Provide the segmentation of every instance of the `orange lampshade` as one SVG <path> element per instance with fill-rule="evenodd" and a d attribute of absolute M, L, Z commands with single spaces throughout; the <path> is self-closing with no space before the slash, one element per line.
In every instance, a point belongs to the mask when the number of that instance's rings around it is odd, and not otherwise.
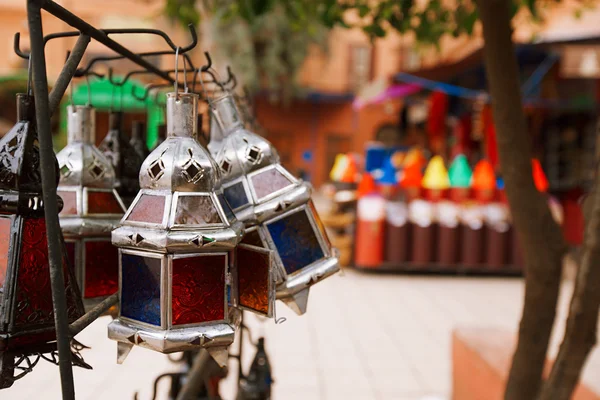
<path fill-rule="evenodd" d="M 415 187 L 420 188 L 423 177 L 423 175 L 421 171 L 421 167 L 417 164 L 413 164 L 404 168 L 403 175 L 399 185 L 403 188 L 413 188 Z"/>
<path fill-rule="evenodd" d="M 407 169 L 409 166 L 416 165 L 421 170 L 427 163 L 427 161 L 421 150 L 418 148 L 411 148 L 406 155 L 403 160 L 402 166 Z"/>
<path fill-rule="evenodd" d="M 378 192 L 375 182 L 371 174 L 367 172 L 362 174 L 362 177 L 357 189 L 357 195 L 359 198 L 364 196 Z"/>
<path fill-rule="evenodd" d="M 536 159 L 532 159 L 532 165 L 533 177 L 534 183 L 538 191 L 543 192 L 547 192 L 549 187 L 549 183 L 547 178 L 542 168 L 540 161 Z"/>
<path fill-rule="evenodd" d="M 494 190 L 496 187 L 496 179 L 493 166 L 488 160 L 481 160 L 476 164 L 473 172 L 472 179 L 471 187 L 475 190 Z"/>

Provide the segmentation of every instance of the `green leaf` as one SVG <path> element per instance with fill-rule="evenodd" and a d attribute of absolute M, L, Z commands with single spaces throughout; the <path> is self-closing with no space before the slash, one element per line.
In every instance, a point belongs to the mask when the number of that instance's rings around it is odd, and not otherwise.
<path fill-rule="evenodd" d="M 359 15 L 362 19 L 363 18 L 370 12 L 370 7 L 367 5 L 363 4 L 358 7 Z"/>

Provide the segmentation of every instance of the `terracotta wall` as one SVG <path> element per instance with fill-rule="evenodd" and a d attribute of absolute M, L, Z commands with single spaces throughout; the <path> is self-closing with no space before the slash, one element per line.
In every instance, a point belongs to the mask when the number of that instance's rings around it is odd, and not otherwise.
<path fill-rule="evenodd" d="M 302 169 L 310 174 L 313 185 L 319 186 L 328 180 L 329 168 L 328 162 L 336 151 L 351 151 L 363 153 L 366 142 L 374 139 L 377 129 L 385 124 L 397 123 L 401 104 L 397 101 L 384 105 L 373 105 L 356 112 L 352 108 L 351 102 L 337 103 L 313 103 L 305 101 L 296 101 L 288 107 L 269 103 L 267 99 L 259 98 L 256 103 L 257 118 L 268 133 L 267 137 L 277 148 L 286 166 L 296 175 Z M 303 156 L 306 151 L 313 151 L 312 161 L 305 160 Z"/>

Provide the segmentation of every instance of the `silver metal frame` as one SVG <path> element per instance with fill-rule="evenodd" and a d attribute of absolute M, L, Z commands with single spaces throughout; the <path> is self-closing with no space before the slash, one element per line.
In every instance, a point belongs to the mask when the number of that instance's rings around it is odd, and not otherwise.
<path fill-rule="evenodd" d="M 161 261 L 161 287 L 160 300 L 161 312 L 160 310 L 161 318 L 161 325 L 159 326 L 130 318 L 122 315 L 121 310 L 122 310 L 121 303 L 122 299 L 119 300 L 119 311 L 118 318 L 130 324 L 137 325 L 150 328 L 154 330 L 158 329 L 165 330 L 167 329 L 166 318 L 167 318 L 165 304 L 166 299 L 165 290 L 169 280 L 164 277 L 167 261 L 167 255 L 148 251 L 131 250 L 129 249 L 119 248 L 119 293 L 122 293 L 122 254 L 129 254 L 137 256 L 160 259 Z"/>
<path fill-rule="evenodd" d="M 275 289 L 276 287 L 276 274 L 273 259 L 274 259 L 273 255 L 274 251 L 266 248 L 262 248 L 246 244 L 239 244 L 237 248 L 245 248 L 260 253 L 266 253 L 269 258 L 269 269 L 268 292 L 269 290 L 268 299 L 268 310 L 266 314 L 252 308 L 242 305 L 239 296 L 239 280 L 235 282 L 238 289 L 237 300 L 238 308 L 252 312 L 256 314 L 271 318 L 273 317 L 276 297 Z"/>
<path fill-rule="evenodd" d="M 129 208 L 121 219 L 120 224 L 123 225 L 133 226 L 145 228 L 155 228 L 166 229 L 167 227 L 170 215 L 170 208 L 172 201 L 172 192 L 167 190 L 141 189 L 136 196 Z M 162 211 L 162 222 L 161 224 L 133 221 L 128 221 L 127 219 L 143 195 L 158 196 L 164 195 L 165 199 L 165 205 Z"/>
<path fill-rule="evenodd" d="M 299 182 L 299 181 L 279 164 L 272 164 L 263 168 L 252 172 L 246 175 L 254 203 L 255 204 L 266 202 L 287 192 L 294 188 Z M 275 169 L 281 173 L 290 180 L 290 185 L 287 186 L 281 189 L 279 189 L 261 198 L 258 198 L 252 180 L 253 177 L 261 174 L 270 170 Z"/>

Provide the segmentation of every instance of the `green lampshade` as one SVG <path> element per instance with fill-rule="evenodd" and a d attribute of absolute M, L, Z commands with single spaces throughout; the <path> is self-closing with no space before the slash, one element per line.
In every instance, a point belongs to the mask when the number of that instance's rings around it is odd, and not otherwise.
<path fill-rule="evenodd" d="M 465 155 L 459 154 L 454 160 L 451 165 L 449 169 L 449 178 L 451 187 L 456 188 L 466 188 L 470 187 L 472 172 L 467 159 Z"/>

